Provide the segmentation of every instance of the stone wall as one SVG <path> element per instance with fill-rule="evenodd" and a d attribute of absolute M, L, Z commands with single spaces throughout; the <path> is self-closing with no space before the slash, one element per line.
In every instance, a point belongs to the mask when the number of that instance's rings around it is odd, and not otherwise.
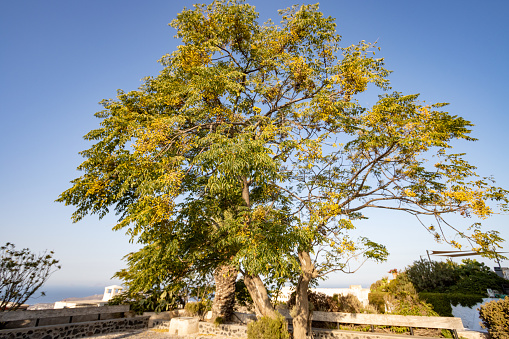
<path fill-rule="evenodd" d="M 216 325 L 212 323 L 200 322 L 199 325 L 199 334 L 214 334 L 231 337 L 236 338 L 247 338 L 247 326 L 243 325 L 228 324 Z"/>
<path fill-rule="evenodd" d="M 114 333 L 138 329 L 143 329 L 148 327 L 148 316 L 139 316 L 141 317 L 128 318 L 105 320 L 77 323 L 24 328 L 0 330 L 0 339 L 23 339 L 27 338 L 34 339 L 49 339 L 64 338 L 68 339 L 88 337 L 94 335 Z"/>
<path fill-rule="evenodd" d="M 356 331 L 334 330 L 313 328 L 314 338 L 319 339 L 401 339 L 402 335 L 397 334 L 364 332 Z M 225 324 L 216 326 L 212 323 L 204 322 L 199 322 L 199 334 L 214 334 L 226 336 L 234 338 L 247 338 L 247 325 L 229 324 Z M 473 331 L 458 331 L 458 336 L 470 339 L 488 339 L 485 334 Z M 170 321 L 159 321 L 155 327 L 159 329 L 169 329 Z"/>

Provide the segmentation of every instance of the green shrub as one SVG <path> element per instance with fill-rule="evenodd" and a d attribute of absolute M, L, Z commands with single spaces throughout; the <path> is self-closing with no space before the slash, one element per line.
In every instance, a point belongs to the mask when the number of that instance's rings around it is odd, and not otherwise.
<path fill-rule="evenodd" d="M 487 328 L 491 339 L 507 339 L 509 331 L 509 297 L 504 297 L 506 298 L 496 301 L 492 301 L 480 307 L 480 317 L 483 323 L 483 327 Z"/>
<path fill-rule="evenodd" d="M 289 339 L 289 335 L 287 322 L 285 318 L 281 315 L 274 319 L 269 317 L 261 317 L 256 321 L 248 324 L 248 328 L 247 335 L 248 339 Z"/>
<path fill-rule="evenodd" d="M 185 305 L 185 309 L 189 316 L 198 316 L 202 319 L 208 309 L 208 305 L 207 301 L 199 301 L 197 302 L 190 302 Z"/>
<path fill-rule="evenodd" d="M 253 304 L 253 301 L 245 284 L 243 279 L 240 279 L 236 281 L 235 286 L 235 299 L 240 306 L 248 306 Z"/>
<path fill-rule="evenodd" d="M 505 279 L 500 277 L 483 263 L 478 262 L 475 260 L 465 259 L 460 266 L 456 269 L 459 279 L 457 283 L 449 288 L 447 292 L 470 294 L 480 294 L 486 297 L 488 288 L 496 290 L 502 290 L 502 285 L 509 282 Z"/>
<path fill-rule="evenodd" d="M 335 312 L 339 312 L 337 302 L 333 300 L 333 298 L 323 293 L 318 292 L 314 292 L 308 289 L 308 296 L 309 306 L 311 311 Z M 295 291 L 290 296 L 289 300 L 287 302 L 288 309 L 292 310 L 295 305 L 296 299 Z"/>
<path fill-rule="evenodd" d="M 347 294 L 346 296 L 342 295 L 334 294 L 332 300 L 337 306 L 338 310 L 335 312 L 354 313 L 363 313 L 364 309 L 363 305 L 357 297 L 351 294 Z"/>
<path fill-rule="evenodd" d="M 310 304 L 310 311 L 334 312 L 357 313 L 365 313 L 367 311 L 357 297 L 351 294 L 346 295 L 346 296 L 335 294 L 331 297 L 323 293 L 308 291 L 308 300 Z M 290 297 L 287 303 L 288 308 L 291 310 L 295 304 L 295 292 L 293 292 Z M 369 313 L 373 313 L 375 310 L 369 310 Z"/>
<path fill-rule="evenodd" d="M 406 273 L 418 292 L 456 293 L 487 296 L 487 288 L 501 290 L 503 285 L 508 283 L 508 281 L 500 277 L 484 264 L 471 259 L 464 259 L 460 265 L 450 262 L 442 262 L 422 260 L 416 261 L 406 269 Z"/>
<path fill-rule="evenodd" d="M 424 300 L 428 303 L 432 305 L 434 311 L 438 313 L 440 316 L 447 317 L 452 317 L 452 309 L 450 300 L 447 295 L 448 294 L 442 293 L 432 293 L 420 292 L 419 297 Z"/>
<path fill-rule="evenodd" d="M 225 322 L 223 317 L 216 317 L 214 320 L 214 324 L 217 328 L 220 325 L 224 324 Z"/>
<path fill-rule="evenodd" d="M 457 306 L 458 304 L 462 306 L 471 308 L 482 301 L 483 297 L 482 295 L 478 295 L 455 293 L 434 293 L 420 292 L 419 297 L 432 305 L 435 312 L 436 312 L 441 316 L 452 317 L 452 306 Z"/>
<path fill-rule="evenodd" d="M 368 297 L 373 305 L 382 313 L 387 305 L 385 312 L 393 314 L 405 315 L 428 316 L 437 316 L 438 314 L 434 312 L 432 306 L 420 299 L 413 284 L 409 279 L 405 272 L 401 273 L 394 279 L 389 282 L 385 279 L 383 279 L 373 284 L 371 289 L 372 291 Z"/>
<path fill-rule="evenodd" d="M 413 264 L 406 268 L 406 272 L 410 280 L 414 285 L 417 291 L 422 292 L 444 292 L 451 286 L 455 285 L 458 280 L 459 276 L 456 271 L 458 265 L 451 261 L 444 262 L 434 261 L 428 261 L 422 259 L 413 263 Z"/>
<path fill-rule="evenodd" d="M 369 304 L 373 305 L 377 310 L 380 313 L 385 313 L 386 309 L 385 308 L 385 297 L 388 292 L 370 292 L 368 295 Z"/>
<path fill-rule="evenodd" d="M 373 292 L 386 292 L 386 288 L 389 283 L 388 277 L 383 277 L 383 278 L 377 281 L 370 286 L 370 291 Z"/>
<path fill-rule="evenodd" d="M 138 314 L 143 314 L 143 312 L 161 312 L 175 309 L 183 302 L 180 296 L 172 292 L 156 290 L 144 293 L 140 292 L 134 292 L 129 290 L 114 297 L 108 301 L 108 305 L 130 304 L 130 310 Z"/>

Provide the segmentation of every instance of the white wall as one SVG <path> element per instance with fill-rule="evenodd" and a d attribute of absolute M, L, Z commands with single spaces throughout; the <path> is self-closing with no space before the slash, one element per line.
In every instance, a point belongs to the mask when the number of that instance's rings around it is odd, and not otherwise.
<path fill-rule="evenodd" d="M 481 324 L 481 320 L 479 317 L 479 312 L 478 310 L 480 306 L 485 304 L 490 301 L 497 300 L 496 298 L 484 298 L 482 302 L 477 304 L 471 308 L 460 306 L 462 305 L 454 306 L 452 304 L 452 313 L 454 317 L 458 317 L 462 319 L 463 324 L 466 329 L 478 331 L 487 332 L 487 330 L 481 327 L 480 322 Z"/>

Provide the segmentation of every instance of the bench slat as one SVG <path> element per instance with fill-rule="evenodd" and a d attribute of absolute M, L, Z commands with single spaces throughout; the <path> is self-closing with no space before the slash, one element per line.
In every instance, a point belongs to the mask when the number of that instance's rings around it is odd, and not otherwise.
<path fill-rule="evenodd" d="M 129 312 L 129 305 L 113 305 L 111 306 L 90 307 L 82 308 L 51 309 L 45 310 L 22 311 L 0 312 L 0 322 L 14 321 L 60 317 L 69 316 L 67 317 L 95 314 L 101 314 Z"/>
<path fill-rule="evenodd" d="M 391 315 L 379 314 L 357 314 L 333 312 L 317 312 L 313 312 L 312 318 L 314 321 L 337 322 L 355 324 L 395 326 L 432 328 L 464 330 L 461 318 L 449 317 L 438 317 L 416 316 Z"/>
<path fill-rule="evenodd" d="M 315 311 L 312 315 L 312 321 L 319 321 L 337 323 L 342 323 L 364 325 L 371 325 L 394 326 L 430 328 L 456 330 L 464 330 L 464 327 L 461 318 L 451 317 L 438 317 L 416 316 L 391 315 L 381 314 L 342 313 L 338 312 L 323 312 Z M 292 319 L 288 310 L 279 310 L 280 313 L 288 319 Z"/>

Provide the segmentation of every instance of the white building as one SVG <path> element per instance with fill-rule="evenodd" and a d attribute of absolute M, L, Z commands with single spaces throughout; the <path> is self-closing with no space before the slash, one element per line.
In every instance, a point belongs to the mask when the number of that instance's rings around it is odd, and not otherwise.
<path fill-rule="evenodd" d="M 82 298 L 72 298 L 72 300 L 66 301 L 67 300 L 55 302 L 54 309 L 85 307 L 102 306 L 106 305 L 111 298 L 123 292 L 123 287 L 116 285 L 106 286 L 104 292 L 102 299 L 99 299 L 100 295 L 95 298 L 88 297 Z"/>

